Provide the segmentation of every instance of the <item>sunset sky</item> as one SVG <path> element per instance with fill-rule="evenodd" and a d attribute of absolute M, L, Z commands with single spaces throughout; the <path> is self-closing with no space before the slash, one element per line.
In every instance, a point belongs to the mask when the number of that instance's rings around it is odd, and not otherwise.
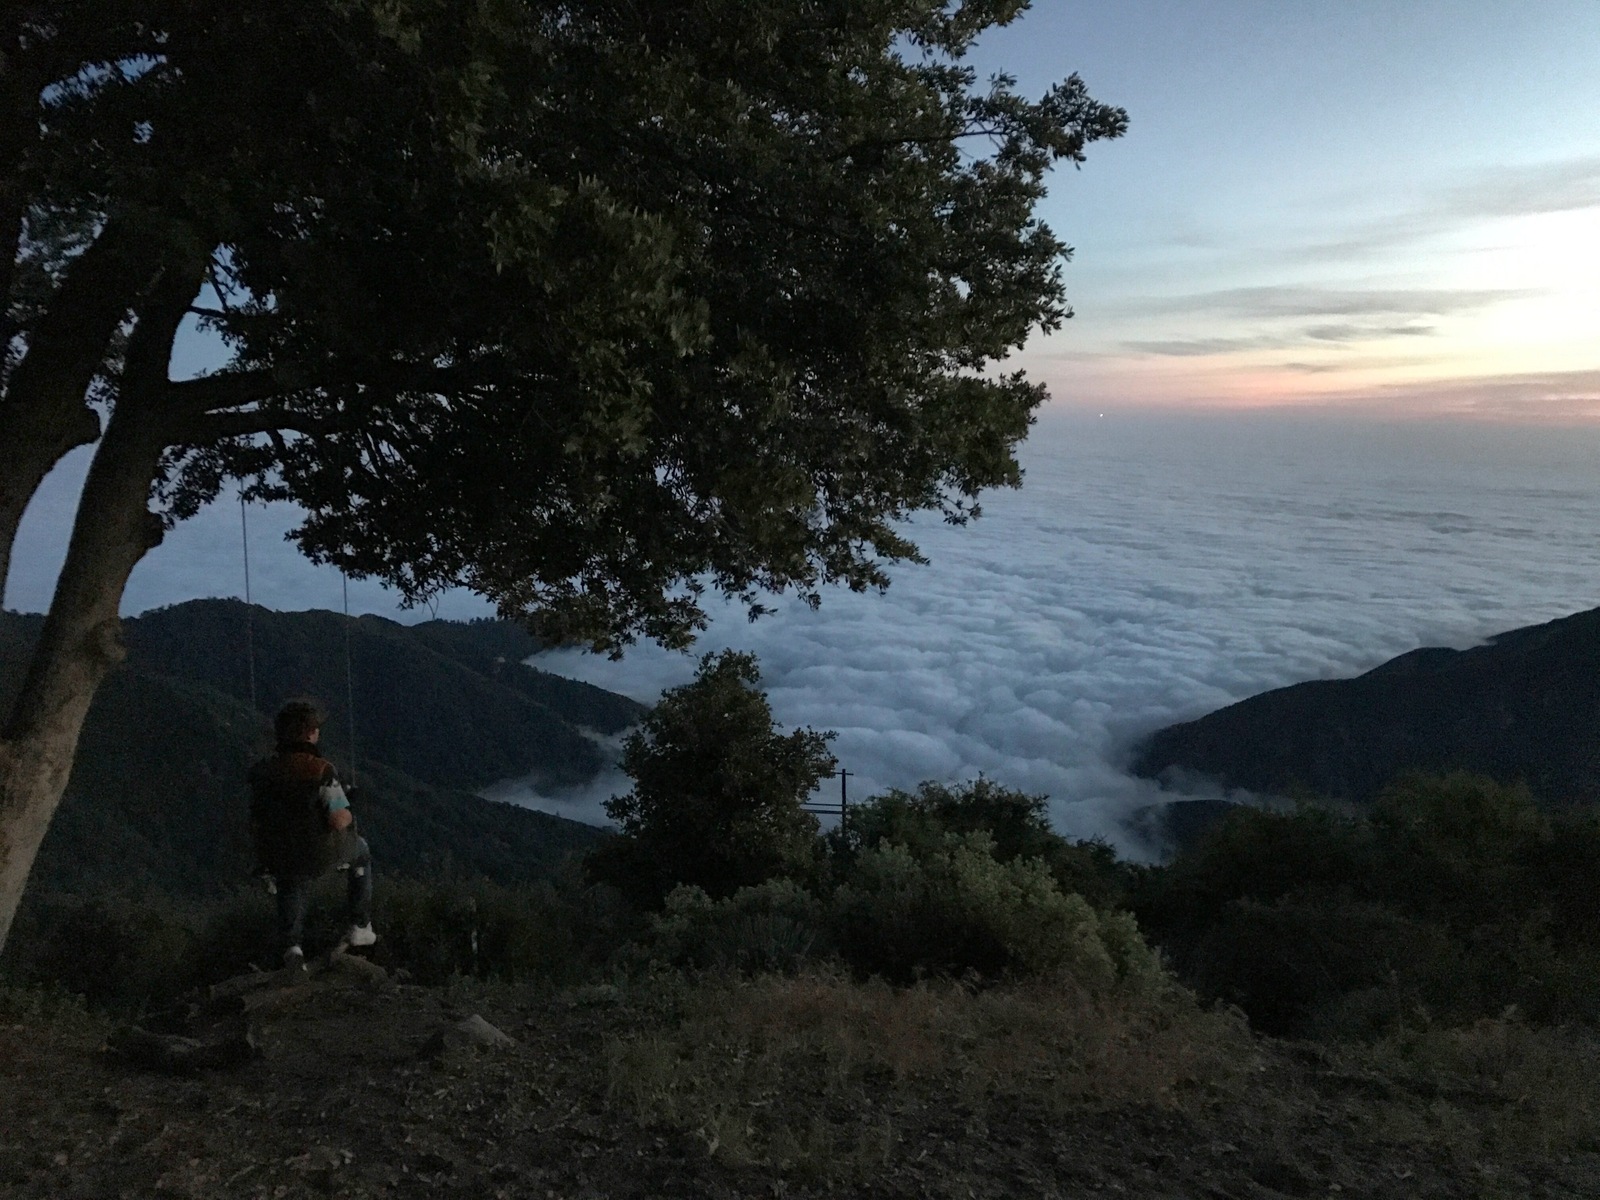
<path fill-rule="evenodd" d="M 1116 4 L 1040 0 L 1022 20 L 983 43 L 981 65 L 1012 70 L 1027 93 L 1076 70 L 1097 98 L 1127 108 L 1132 127 L 1121 142 L 1094 146 L 1082 172 L 1058 171 L 1043 215 L 1077 253 L 1066 280 L 1077 314 L 1061 333 L 1029 344 L 1022 363 L 1050 383 L 1057 404 L 1091 407 L 1329 405 L 1393 416 L 1438 414 L 1533 422 L 1600 421 L 1600 4 L 1592 0 L 1119 0 Z"/>

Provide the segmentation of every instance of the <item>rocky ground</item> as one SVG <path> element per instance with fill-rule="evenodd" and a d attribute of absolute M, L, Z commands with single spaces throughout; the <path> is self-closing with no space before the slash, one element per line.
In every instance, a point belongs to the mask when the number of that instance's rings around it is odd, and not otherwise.
<path fill-rule="evenodd" d="M 1062 1197 L 1104 1193 L 1156 1198 L 1396 1197 L 1600 1197 L 1600 1154 L 1584 1095 L 1556 1096 L 1571 1067 L 1594 1078 L 1600 1057 L 1587 1036 L 1568 1041 L 1543 1096 L 1528 1085 L 1525 1053 L 1470 1076 L 1375 1070 L 1370 1060 L 1310 1044 L 1267 1043 L 1244 1035 L 1216 1063 L 1149 1088 L 1076 1083 L 1050 1102 L 994 1073 L 977 1077 L 954 1058 L 931 1070 L 857 1052 L 847 1061 L 823 1049 L 786 1052 L 783 1077 L 757 1092 L 641 1083 L 641 1055 L 660 1058 L 648 1079 L 662 1081 L 733 1026 L 714 1023 L 747 992 L 729 991 L 687 1019 L 682 1006 L 606 986 L 562 992 L 465 985 L 437 990 L 398 982 L 372 967 L 335 965 L 314 978 L 292 983 L 267 975 L 232 984 L 173 1013 L 144 1019 L 139 1037 L 73 1007 L 14 992 L 0 1009 L 0 1192 L 9 1197 L 701 1197 Z M 730 1071 L 773 1040 L 771 1032 L 720 1047 Z M 1007 1069 L 1035 1080 L 1055 1078 L 1047 1061 Z M 1136 1059 L 1105 1052 L 1097 1062 L 1124 1065 Z"/>

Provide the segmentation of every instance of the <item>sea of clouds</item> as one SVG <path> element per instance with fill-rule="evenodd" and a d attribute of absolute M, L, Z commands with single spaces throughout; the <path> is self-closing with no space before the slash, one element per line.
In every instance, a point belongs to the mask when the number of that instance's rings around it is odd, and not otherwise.
<path fill-rule="evenodd" d="M 1283 415 L 1113 416 L 1046 413 L 1024 448 L 1025 486 L 987 498 L 984 518 L 963 529 L 925 520 L 914 527 L 929 565 L 898 567 L 886 595 L 827 595 L 819 612 L 795 602 L 751 625 L 737 609 L 719 611 L 702 645 L 755 651 L 779 722 L 838 731 L 833 750 L 852 773 L 851 794 L 984 776 L 1048 797 L 1056 826 L 1072 836 L 1104 836 L 1129 853 L 1149 850 L 1135 828 L 1138 810 L 1172 796 L 1124 771 L 1131 747 L 1145 734 L 1267 689 L 1306 679 L 1352 675 L 1421 644 L 1467 646 L 1497 632 L 1600 605 L 1600 431 L 1353 422 Z M 536 665 L 648 700 L 692 676 L 695 658 L 646 648 L 617 663 L 571 650 L 542 655 Z M 566 796 L 507 786 L 495 794 L 591 821 L 627 780 L 614 775 Z"/>
<path fill-rule="evenodd" d="M 1148 732 L 1278 685 L 1355 674 L 1418 645 L 1470 645 L 1494 633 L 1600 605 L 1600 430 L 1360 420 L 1285 414 L 1129 415 L 1047 410 L 1023 449 L 1026 486 L 986 497 L 984 518 L 962 529 L 925 519 L 912 528 L 930 564 L 898 566 L 886 595 L 826 594 L 820 612 L 780 599 L 777 614 L 750 624 L 740 609 L 718 609 L 695 655 L 634 648 L 621 663 L 571 650 L 540 655 L 535 665 L 648 700 L 692 677 L 698 653 L 729 646 L 757 653 L 777 721 L 837 731 L 833 749 L 849 771 L 853 799 L 887 788 L 984 776 L 1049 798 L 1055 824 L 1070 836 L 1105 836 L 1127 852 L 1147 852 L 1132 818 L 1169 794 L 1124 772 L 1131 747 Z M 127 611 L 241 590 L 238 508 L 219 504 L 176 530 L 130 580 Z M 281 540 L 294 514 L 281 506 L 251 515 L 253 599 L 276 608 L 340 607 L 339 574 L 304 563 Z M 54 550 L 70 514 L 70 474 L 31 511 L 7 603 L 26 610 L 46 604 Z M 511 780 L 486 794 L 584 820 L 603 821 L 602 801 L 628 785 L 614 770 L 582 789 L 550 795 Z M 351 609 L 413 619 L 373 584 L 352 584 Z M 439 616 L 483 615 L 481 601 L 452 595 Z"/>

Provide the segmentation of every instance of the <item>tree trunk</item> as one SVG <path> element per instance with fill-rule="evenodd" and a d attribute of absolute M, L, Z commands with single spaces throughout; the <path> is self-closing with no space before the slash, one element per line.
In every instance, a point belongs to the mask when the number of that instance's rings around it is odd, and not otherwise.
<path fill-rule="evenodd" d="M 0 466 L 0 598 L 3 598 L 16 538 L 22 518 L 32 497 L 51 470 L 67 452 L 81 445 L 92 444 L 99 435 L 100 421 L 93 411 L 80 404 L 54 423 L 54 428 L 40 428 L 44 414 L 37 411 L 24 415 L 0 406 L 0 429 L 4 430 L 7 448 Z"/>
<path fill-rule="evenodd" d="M 113 417 L 86 482 L 66 562 L 26 680 L 0 743 L 0 949 L 4 944 L 35 857 L 70 776 L 79 734 L 94 694 L 108 671 L 124 657 L 118 613 L 122 592 L 133 567 L 160 538 L 160 523 L 146 505 L 164 444 L 131 413 L 120 409 Z"/>
<path fill-rule="evenodd" d="M 0 597 L 6 584 L 16 533 L 27 504 L 49 471 L 70 449 L 93 443 L 100 435 L 100 420 L 86 402 L 87 391 L 102 367 L 113 336 L 161 265 L 148 248 L 129 245 L 131 239 L 112 224 L 74 262 L 42 318 L 28 334 L 26 354 L 12 372 L 0 404 L 0 427 L 5 433 L 7 452 L 0 462 Z"/>
<path fill-rule="evenodd" d="M 0 740 L 0 950 L 4 945 L 40 845 L 70 777 L 79 735 L 94 695 L 109 670 L 124 657 L 119 616 L 121 598 L 130 573 L 143 556 L 161 540 L 162 526 L 147 504 L 169 436 L 170 415 L 163 412 L 173 336 L 197 287 L 197 273 L 169 268 L 158 281 L 129 342 L 119 399 L 96 454 L 82 493 L 67 556 L 27 676 Z"/>

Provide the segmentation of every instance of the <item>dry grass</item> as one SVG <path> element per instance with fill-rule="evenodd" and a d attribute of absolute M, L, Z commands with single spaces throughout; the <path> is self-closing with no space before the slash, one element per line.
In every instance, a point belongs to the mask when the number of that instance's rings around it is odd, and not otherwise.
<path fill-rule="evenodd" d="M 835 974 L 702 982 L 682 991 L 675 1025 L 611 1041 L 608 1047 L 609 1095 L 643 1119 L 698 1130 L 713 1153 L 734 1161 L 831 1174 L 879 1167 L 894 1154 L 903 1115 L 935 1104 L 960 1115 L 968 1132 L 982 1132 L 990 1107 L 1011 1102 L 1048 1117 L 1091 1108 L 1175 1104 L 1187 1088 L 1225 1086 L 1255 1057 L 1247 1031 L 1235 1018 L 1200 1012 L 1186 995 L 1092 997 L 1072 984 L 1028 984 L 974 991 L 949 982 L 897 989 L 878 982 L 859 984 Z"/>
<path fill-rule="evenodd" d="M 1396 1081 L 1400 1092 L 1386 1104 L 1383 1119 L 1387 1135 L 1400 1142 L 1441 1146 L 1466 1155 L 1537 1154 L 1600 1149 L 1600 1036 L 1590 1029 L 1528 1025 L 1514 1019 L 1485 1019 L 1465 1027 L 1400 1034 L 1370 1047 L 1347 1051 L 1352 1063 Z"/>

